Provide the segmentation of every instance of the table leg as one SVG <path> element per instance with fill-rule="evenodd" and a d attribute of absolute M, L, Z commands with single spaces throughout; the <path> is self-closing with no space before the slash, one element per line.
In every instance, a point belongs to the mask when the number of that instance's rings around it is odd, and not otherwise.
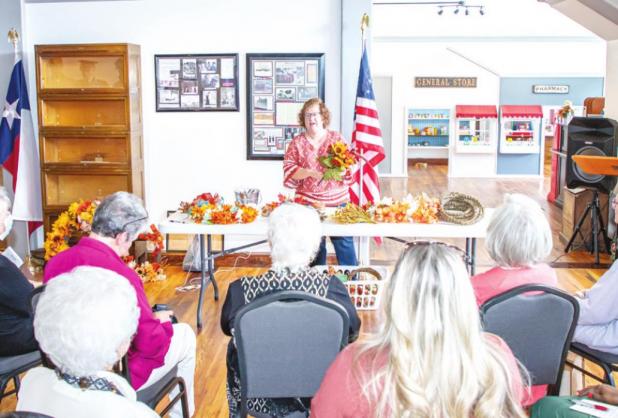
<path fill-rule="evenodd" d="M 469 269 L 470 273 L 471 276 L 475 274 L 476 249 L 476 246 L 477 242 L 476 238 L 466 238 L 466 253 L 468 256 Z"/>
<path fill-rule="evenodd" d="M 206 264 L 204 237 L 201 233 L 199 236 L 199 240 L 201 268 L 201 282 L 198 301 L 197 316 L 197 320 L 196 318 L 198 332 L 202 329 L 201 311 L 202 313 L 203 298 L 206 285 L 205 262 Z"/>
<path fill-rule="evenodd" d="M 208 268 L 210 281 L 213 283 L 214 297 L 215 301 L 219 300 L 219 292 L 218 285 L 215 278 L 214 273 L 213 263 L 212 248 L 212 244 L 211 235 L 207 235 L 208 260 Z"/>

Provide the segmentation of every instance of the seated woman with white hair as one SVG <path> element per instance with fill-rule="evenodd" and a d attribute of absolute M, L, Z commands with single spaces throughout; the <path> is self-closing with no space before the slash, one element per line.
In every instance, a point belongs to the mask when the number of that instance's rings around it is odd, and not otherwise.
<path fill-rule="evenodd" d="M 489 224 L 485 244 L 487 251 L 497 266 L 483 273 L 475 275 L 471 279 L 479 307 L 489 299 L 520 285 L 529 284 L 541 284 L 551 286 L 557 286 L 557 277 L 555 272 L 550 266 L 543 262 L 549 255 L 553 247 L 551 229 L 548 221 L 543 211 L 537 202 L 526 196 L 519 194 L 506 194 L 502 205 L 496 209 Z"/>
<path fill-rule="evenodd" d="M 105 269 L 93 267 L 78 267 L 72 271 L 58 276 L 47 285 L 37 304 L 34 320 L 34 332 L 41 349 L 48 357 L 56 368 L 37 367 L 27 372 L 19 391 L 17 410 L 36 412 L 61 418 L 136 417 L 153 418 L 159 416 L 152 409 L 136 400 L 136 392 L 123 377 L 110 371 L 127 351 L 137 327 L 139 311 L 135 292 L 129 283 L 116 273 Z"/>
<path fill-rule="evenodd" d="M 308 267 L 319 248 L 322 236 L 319 215 L 313 208 L 287 202 L 275 209 L 269 217 L 268 237 L 271 250 L 272 265 L 270 270 L 263 274 L 255 277 L 242 277 L 230 284 L 222 311 L 221 320 L 221 328 L 225 334 L 231 336 L 235 317 L 238 311 L 245 305 L 265 294 L 279 291 L 290 290 L 303 291 L 333 300 L 341 305 L 347 312 L 350 320 L 349 327 L 350 342 L 357 338 L 361 323 L 355 308 L 343 283 L 338 279 Z M 233 340 L 229 340 L 227 356 L 227 391 L 230 416 L 234 416 L 240 411 L 240 384 L 237 353 Z M 263 399 L 248 399 L 248 411 L 256 411 L 274 416 L 282 416 L 295 411 L 305 409 L 309 405 L 299 405 L 295 399 Z"/>
<path fill-rule="evenodd" d="M 485 243 L 488 253 L 497 265 L 493 268 L 483 273 L 475 275 L 471 279 L 477 301 L 478 306 L 495 296 L 522 285 L 529 284 L 540 284 L 552 287 L 557 287 L 557 276 L 554 270 L 544 262 L 551 252 L 553 245 L 551 230 L 548 220 L 540 206 L 537 202 L 526 196 L 519 194 L 507 194 L 502 205 L 497 208 L 489 224 Z M 536 385 L 531 387 L 531 394 L 524 404 L 529 406 L 547 394 L 547 385 Z"/>

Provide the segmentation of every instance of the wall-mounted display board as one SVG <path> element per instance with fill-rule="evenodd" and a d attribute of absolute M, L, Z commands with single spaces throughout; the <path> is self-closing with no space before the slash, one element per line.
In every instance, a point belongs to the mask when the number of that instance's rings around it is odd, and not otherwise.
<path fill-rule="evenodd" d="M 239 111 L 238 82 L 238 54 L 196 54 L 186 55 L 155 55 L 156 111 L 160 112 L 177 111 Z"/>
<path fill-rule="evenodd" d="M 288 144 L 301 130 L 298 119 L 298 114 L 306 100 L 316 97 L 324 100 L 324 53 L 284 53 L 282 54 L 247 54 L 247 159 L 252 160 L 258 159 L 273 160 L 282 159 Z"/>

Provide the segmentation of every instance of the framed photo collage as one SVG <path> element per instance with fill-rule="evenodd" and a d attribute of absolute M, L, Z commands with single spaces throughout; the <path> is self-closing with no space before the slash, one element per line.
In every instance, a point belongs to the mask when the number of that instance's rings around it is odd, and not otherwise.
<path fill-rule="evenodd" d="M 301 130 L 298 120 L 298 114 L 304 102 L 310 98 L 319 97 L 324 101 L 324 53 L 302 54 L 289 54 L 247 54 L 247 159 L 283 159 L 287 145 Z"/>
<path fill-rule="evenodd" d="M 171 111 L 239 111 L 238 54 L 200 54 L 198 55 L 155 55 L 156 111 L 160 112 Z"/>

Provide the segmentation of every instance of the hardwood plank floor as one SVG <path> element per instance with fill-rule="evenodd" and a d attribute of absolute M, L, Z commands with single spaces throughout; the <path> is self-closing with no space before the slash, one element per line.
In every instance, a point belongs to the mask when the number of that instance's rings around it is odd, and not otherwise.
<path fill-rule="evenodd" d="M 570 293 L 590 287 L 606 269 L 592 265 L 593 259 L 589 253 L 580 251 L 564 254 L 564 246 L 558 238 L 562 213 L 560 209 L 547 202 L 548 180 L 520 179 L 448 179 L 447 166 L 430 164 L 428 168 L 421 169 L 410 166 L 409 178 L 391 178 L 381 179 L 382 195 L 400 199 L 408 193 L 425 192 L 432 196 L 438 196 L 451 190 L 476 196 L 487 207 L 494 207 L 500 204 L 505 193 L 523 193 L 538 201 L 546 212 L 550 221 L 554 235 L 554 248 L 548 261 L 555 264 L 561 287 Z M 197 366 L 195 383 L 196 417 L 222 418 L 228 416 L 225 392 L 225 355 L 228 339 L 221 331 L 219 325 L 221 308 L 230 282 L 243 275 L 254 275 L 264 271 L 264 267 L 240 267 L 233 269 L 227 265 L 233 265 L 233 259 L 228 257 L 215 274 L 220 288 L 221 300 L 214 301 L 212 286 L 206 288 L 203 312 L 204 328 L 198 336 Z M 167 269 L 168 279 L 163 282 L 146 284 L 146 290 L 151 303 L 167 303 L 173 308 L 181 321 L 189 323 L 195 329 L 195 315 L 197 304 L 197 292 L 177 292 L 176 288 L 197 275 L 184 273 L 178 265 L 169 265 Z M 399 255 L 403 245 L 385 240 L 384 245 L 378 246 L 372 243 L 371 252 L 372 262 L 392 266 Z M 493 265 L 484 248 L 484 242 L 480 239 L 478 246 L 477 272 L 486 270 Z M 369 332 L 375 329 L 378 319 L 374 311 L 365 311 L 360 314 L 363 321 L 362 332 Z M 0 411 L 12 410 L 15 406 L 15 396 L 2 400 Z M 602 262 L 606 266 L 609 261 L 607 255 L 602 255 Z M 452 240 L 457 245 L 464 246 L 463 240 Z"/>

